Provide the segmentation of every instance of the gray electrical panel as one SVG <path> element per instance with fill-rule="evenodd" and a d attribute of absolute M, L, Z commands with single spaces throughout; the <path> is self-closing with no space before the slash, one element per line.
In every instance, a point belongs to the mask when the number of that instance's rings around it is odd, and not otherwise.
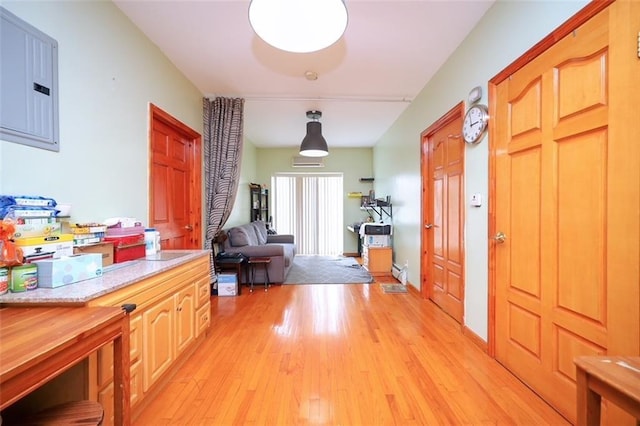
<path fill-rule="evenodd" d="M 49 150 L 56 151 L 60 150 L 58 123 L 58 86 L 57 61 L 58 48 L 55 40 L 19 18 L 0 6 L 0 139 Z"/>

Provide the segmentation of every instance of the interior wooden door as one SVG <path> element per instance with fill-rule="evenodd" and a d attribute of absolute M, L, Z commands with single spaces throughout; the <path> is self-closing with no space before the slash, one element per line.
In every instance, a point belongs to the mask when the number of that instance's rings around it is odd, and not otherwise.
<path fill-rule="evenodd" d="M 495 87 L 495 131 L 492 135 L 492 158 L 495 168 L 495 217 L 493 254 L 495 262 L 495 354 L 497 359 L 518 376 L 570 420 L 576 421 L 575 357 L 581 355 L 637 355 L 640 350 L 639 234 L 640 182 L 640 154 L 637 131 L 633 130 L 640 116 L 632 117 L 639 90 L 640 64 L 632 40 L 639 32 L 631 23 L 640 23 L 640 3 L 618 1 L 592 18 Z M 610 407 L 607 414 L 611 424 L 622 422 L 623 414 Z"/>
<path fill-rule="evenodd" d="M 152 226 L 160 232 L 162 249 L 184 249 L 201 248 L 201 174 L 200 135 L 158 108 L 152 105 L 151 140 L 150 212 Z"/>
<path fill-rule="evenodd" d="M 428 272 L 422 276 L 422 290 L 429 288 L 426 295 L 457 321 L 462 324 L 464 312 L 464 146 L 461 131 L 463 116 L 463 107 L 461 103 L 422 134 L 423 156 L 423 257 L 422 270 Z"/>

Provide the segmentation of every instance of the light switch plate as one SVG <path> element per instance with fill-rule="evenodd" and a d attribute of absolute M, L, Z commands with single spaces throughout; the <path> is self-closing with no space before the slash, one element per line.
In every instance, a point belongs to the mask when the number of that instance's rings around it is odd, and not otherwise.
<path fill-rule="evenodd" d="M 471 196 L 471 206 L 478 207 L 480 207 L 482 204 L 482 196 L 480 193 L 476 193 Z"/>

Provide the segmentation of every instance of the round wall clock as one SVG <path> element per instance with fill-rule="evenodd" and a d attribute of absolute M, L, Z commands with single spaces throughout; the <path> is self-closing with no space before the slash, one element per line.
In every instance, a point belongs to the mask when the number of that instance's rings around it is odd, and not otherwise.
<path fill-rule="evenodd" d="M 465 115 L 462 129 L 462 133 L 465 143 L 474 144 L 480 142 L 487 130 L 488 120 L 489 118 L 487 106 L 481 104 L 477 104 L 469 107 Z"/>

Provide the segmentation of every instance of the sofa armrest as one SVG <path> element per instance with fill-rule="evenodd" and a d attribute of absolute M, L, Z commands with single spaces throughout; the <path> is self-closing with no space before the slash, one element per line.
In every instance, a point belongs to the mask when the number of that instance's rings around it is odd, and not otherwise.
<path fill-rule="evenodd" d="M 274 235 L 268 235 L 267 238 L 267 243 L 284 243 L 293 244 L 294 242 L 294 236 L 289 234 L 276 234 Z"/>
<path fill-rule="evenodd" d="M 239 247 L 230 247 L 224 251 L 231 253 L 241 253 L 249 257 L 263 257 L 280 256 L 284 256 L 284 248 L 282 245 L 274 244 L 268 244 L 264 245 L 250 245 Z"/>

